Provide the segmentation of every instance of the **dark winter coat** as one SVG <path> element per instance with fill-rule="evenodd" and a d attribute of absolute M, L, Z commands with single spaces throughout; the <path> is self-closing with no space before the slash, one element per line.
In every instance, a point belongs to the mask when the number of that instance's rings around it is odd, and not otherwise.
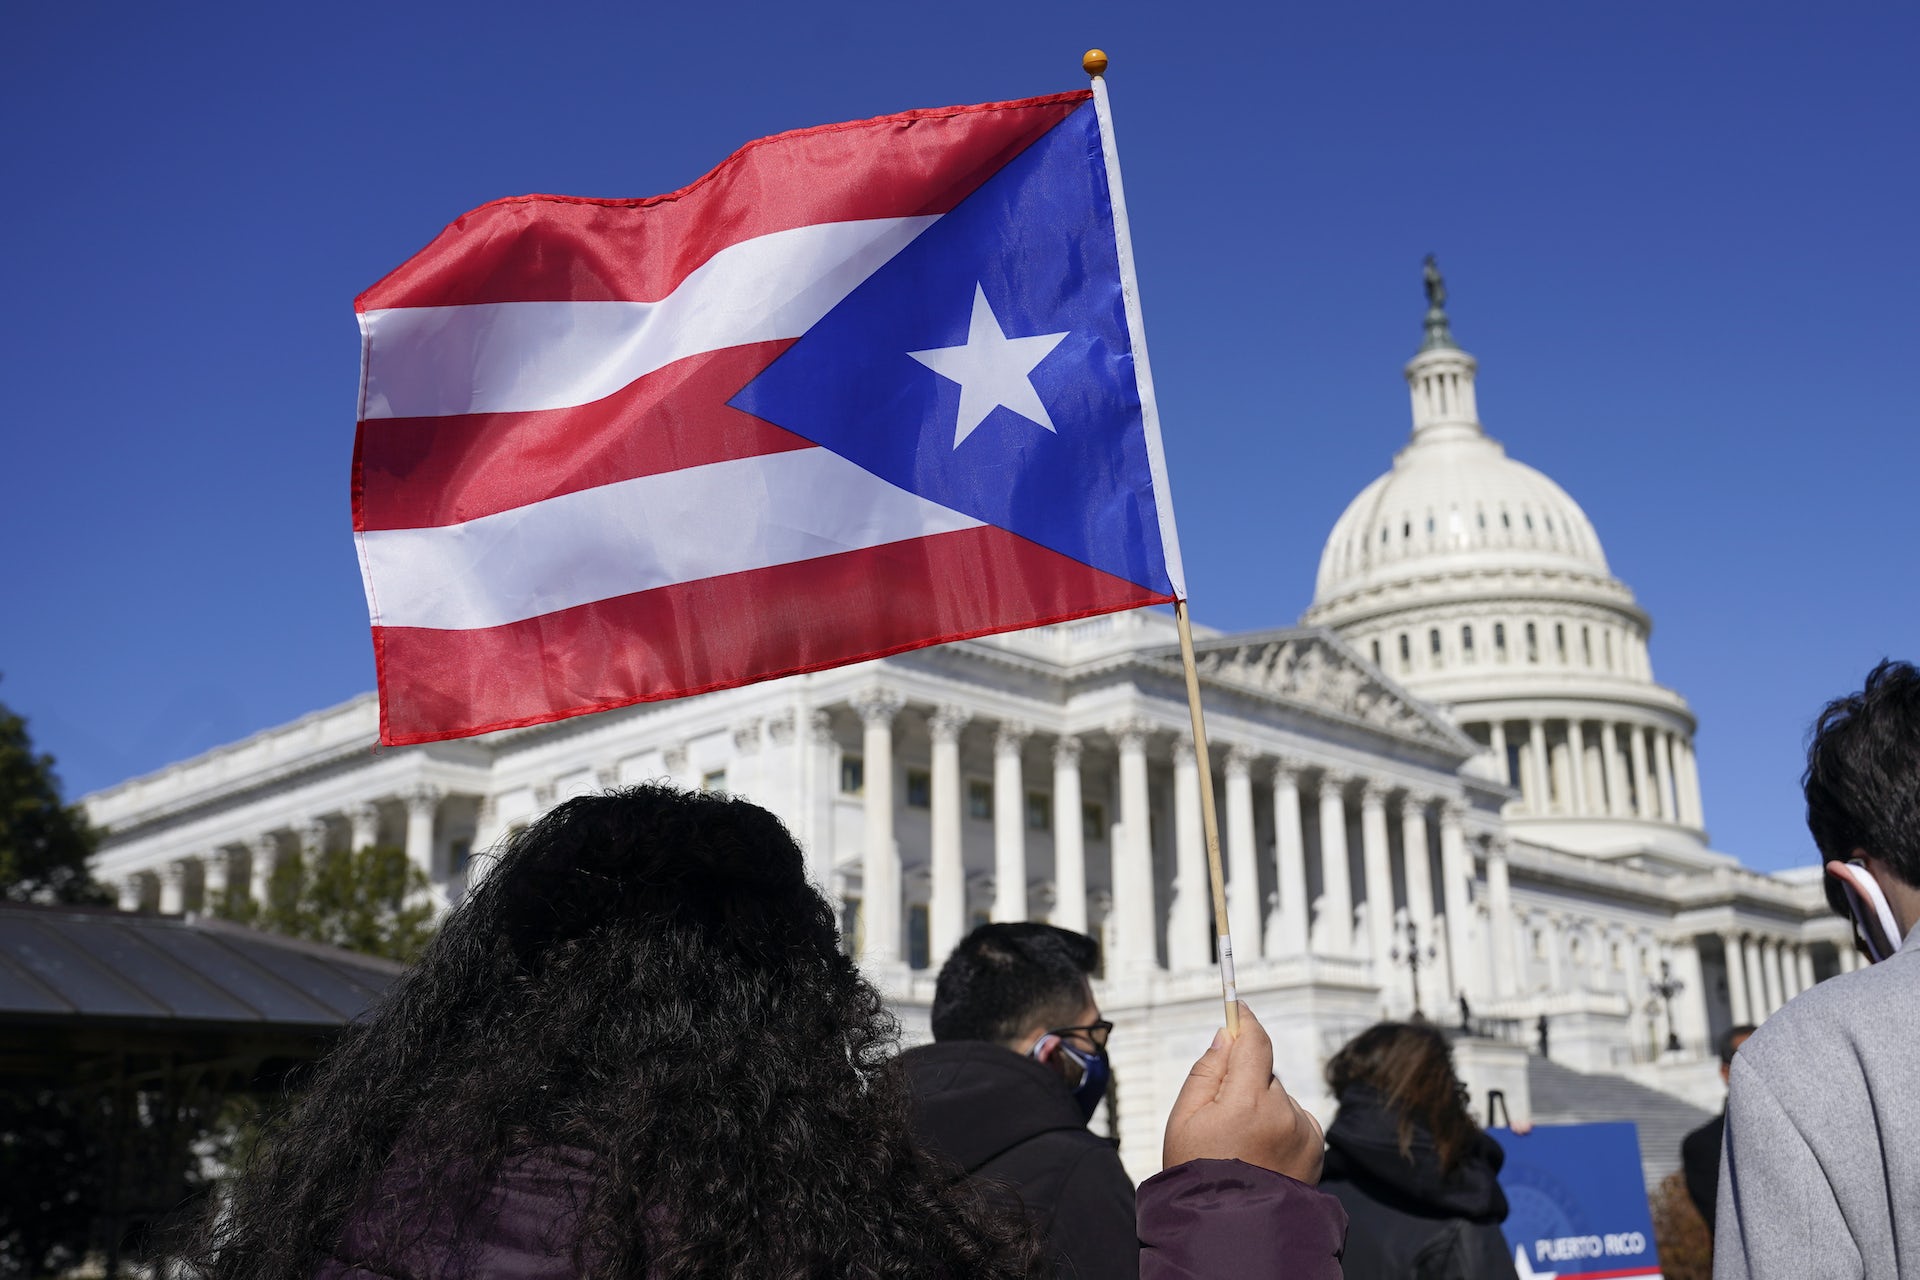
<path fill-rule="evenodd" d="M 1725 1112 L 1684 1136 L 1681 1148 L 1685 1184 L 1691 1200 L 1703 1218 L 1711 1235 L 1715 1229 L 1719 1177 L 1726 1120 Z"/>
<path fill-rule="evenodd" d="M 1512 1251 L 1500 1229 L 1509 1209 L 1496 1179 L 1504 1154 L 1494 1140 L 1476 1131 L 1452 1172 L 1443 1173 L 1432 1135 L 1421 1125 L 1414 1126 L 1410 1157 L 1401 1152 L 1398 1119 L 1375 1090 L 1357 1085 L 1340 1098 L 1340 1109 L 1326 1135 L 1328 1148 L 1321 1187 L 1339 1199 L 1351 1218 L 1343 1271 L 1348 1280 L 1508 1280 L 1516 1276 Z"/>
<path fill-rule="evenodd" d="M 1138 1232 L 1141 1245 L 1139 1280 L 1252 1280 L 1256 1277 L 1277 1277 L 1283 1280 L 1341 1280 L 1341 1247 L 1348 1231 L 1347 1214 L 1332 1196 L 1283 1175 L 1233 1160 L 1194 1160 L 1165 1171 L 1143 1183 L 1138 1192 Z"/>
<path fill-rule="evenodd" d="M 1139 1274 L 1134 1188 L 1110 1142 L 1092 1133 L 1064 1081 L 1045 1065 L 989 1041 L 946 1041 L 909 1050 L 898 1059 L 913 1094 L 913 1128 L 922 1145 L 973 1175 L 999 1204 L 1022 1207 L 1055 1248 L 1062 1277 L 1072 1280 L 1131 1280 Z"/>

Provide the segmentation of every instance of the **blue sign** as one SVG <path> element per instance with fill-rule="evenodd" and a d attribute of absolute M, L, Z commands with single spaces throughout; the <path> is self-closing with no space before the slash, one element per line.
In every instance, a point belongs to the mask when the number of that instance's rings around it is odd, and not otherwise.
<path fill-rule="evenodd" d="M 1515 1252 L 1515 1268 L 1522 1280 L 1613 1280 L 1661 1276 L 1635 1127 L 1631 1122 L 1538 1127 L 1523 1135 L 1508 1129 L 1488 1130 L 1507 1156 L 1499 1180 L 1511 1208 L 1502 1229 Z"/>

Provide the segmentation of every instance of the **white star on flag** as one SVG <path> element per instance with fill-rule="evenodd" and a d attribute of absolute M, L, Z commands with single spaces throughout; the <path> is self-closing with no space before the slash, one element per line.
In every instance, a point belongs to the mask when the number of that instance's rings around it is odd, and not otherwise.
<path fill-rule="evenodd" d="M 1557 1271 L 1539 1271 L 1533 1269 L 1527 1256 L 1524 1245 L 1515 1245 L 1515 1271 L 1522 1280 L 1555 1280 Z"/>
<path fill-rule="evenodd" d="M 1004 406 L 1051 432 L 1058 434 L 1029 376 L 1068 333 L 1008 338 L 986 299 L 983 287 L 977 283 L 967 342 L 961 346 L 910 352 L 910 357 L 962 387 L 954 441 L 956 450 L 996 407 Z"/>

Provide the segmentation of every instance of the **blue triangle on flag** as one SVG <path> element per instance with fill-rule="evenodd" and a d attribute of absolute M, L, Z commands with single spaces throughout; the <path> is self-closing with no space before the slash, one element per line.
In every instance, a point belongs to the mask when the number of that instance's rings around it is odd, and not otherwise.
<path fill-rule="evenodd" d="M 1141 586 L 1170 593 L 1123 300 L 1110 198 L 1095 113 L 1088 103 L 1055 126 L 873 274 L 730 400 L 731 404 L 825 447 L 902 488 Z M 1028 375 L 1054 431 L 1000 403 L 956 445 L 963 388 L 908 353 L 966 346 L 978 292 L 1008 339 L 1065 334 Z"/>

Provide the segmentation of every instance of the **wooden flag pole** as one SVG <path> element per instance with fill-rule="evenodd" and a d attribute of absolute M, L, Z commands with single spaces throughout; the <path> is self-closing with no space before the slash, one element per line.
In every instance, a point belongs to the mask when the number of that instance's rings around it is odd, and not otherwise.
<path fill-rule="evenodd" d="M 1186 600 L 1176 600 L 1174 606 L 1192 724 L 1195 755 L 1199 777 L 1202 821 L 1213 905 L 1227 1032 L 1236 1038 L 1239 1032 L 1238 999 L 1212 776 L 1193 644 Z"/>

